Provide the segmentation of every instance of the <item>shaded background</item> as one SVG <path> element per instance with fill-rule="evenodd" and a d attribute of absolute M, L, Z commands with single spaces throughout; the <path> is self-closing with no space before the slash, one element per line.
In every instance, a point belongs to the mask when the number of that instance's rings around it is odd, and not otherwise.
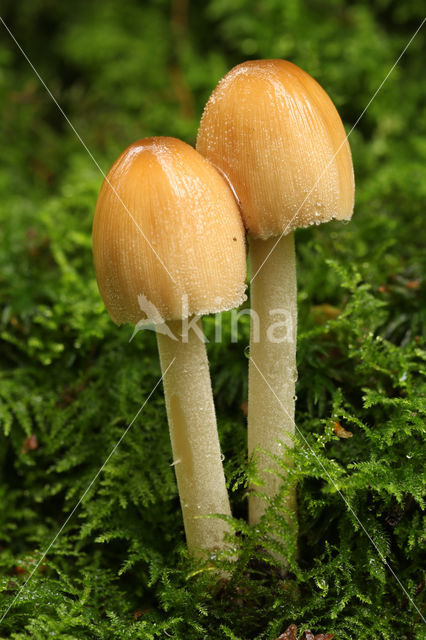
<path fill-rule="evenodd" d="M 160 391 L 156 394 L 74 517 L 0 628 L 7 638 L 163 638 L 276 638 L 291 622 L 336 634 L 336 638 L 421 638 L 420 617 L 354 521 L 329 478 L 302 449 L 297 451 L 294 477 L 299 483 L 299 560 L 286 583 L 257 555 L 260 540 L 267 548 L 268 530 L 288 535 L 273 510 L 260 533 L 244 530 L 245 488 L 251 472 L 245 463 L 245 416 L 248 325 L 243 320 L 240 344 L 225 344 L 209 346 L 222 446 L 242 548 L 230 591 L 212 592 L 208 571 L 192 582 L 186 579 L 192 566 L 185 556 L 182 525 L 170 456 L 166 418 Z M 1 610 L 6 609 L 52 538 L 160 376 L 154 336 L 144 331 L 129 345 L 131 328 L 113 326 L 99 297 L 92 267 L 90 230 L 95 202 L 103 177 L 4 28 L 0 24 L 0 294 L 1 298 L 0 459 L 0 526 Z M 300 330 L 297 423 L 393 567 L 419 608 L 424 593 L 421 572 L 422 440 L 424 397 L 422 334 L 424 315 L 424 206 L 426 191 L 425 43 L 421 31 L 350 136 L 357 185 L 355 215 L 349 226 L 336 223 L 297 232 Z M 104 172 L 125 147 L 138 138 L 154 135 L 178 136 L 193 144 L 204 103 L 220 78 L 236 63 L 251 58 L 288 58 L 314 76 L 331 96 L 349 131 L 423 19 L 423 2 L 317 0 L 97 1 L 2 0 L 1 15 Z M 341 427 L 353 436 L 342 437 Z"/>

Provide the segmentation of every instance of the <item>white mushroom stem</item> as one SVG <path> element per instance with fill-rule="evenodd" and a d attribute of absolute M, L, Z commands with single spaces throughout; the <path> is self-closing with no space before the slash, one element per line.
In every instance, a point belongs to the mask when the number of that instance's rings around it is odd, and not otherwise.
<path fill-rule="evenodd" d="M 251 328 L 248 401 L 248 454 L 256 458 L 258 472 L 265 485 L 261 487 L 252 487 L 253 491 L 272 497 L 280 490 L 280 479 L 272 470 L 283 473 L 282 469 L 265 451 L 276 456 L 285 457 L 285 445 L 293 447 L 295 395 L 295 383 L 297 378 L 296 359 L 297 313 L 297 292 L 294 238 L 292 233 L 281 238 L 275 248 L 277 237 L 266 240 L 250 238 L 251 300 Z M 268 506 L 265 499 L 252 494 L 249 498 L 249 523 L 257 524 Z M 296 497 L 294 489 L 287 499 L 287 507 L 296 513 Z"/>
<path fill-rule="evenodd" d="M 189 553 L 198 554 L 205 550 L 211 551 L 224 546 L 224 533 L 229 530 L 227 523 L 219 518 L 206 518 L 201 516 L 213 514 L 231 515 L 218 436 L 207 355 L 205 345 L 193 329 L 182 335 L 182 321 L 170 321 L 166 325 L 177 339 L 173 339 L 167 335 L 157 332 L 157 339 L 162 372 L 166 372 L 163 382 L 173 455 L 173 464 L 176 475 Z M 201 327 L 199 319 L 197 325 Z"/>

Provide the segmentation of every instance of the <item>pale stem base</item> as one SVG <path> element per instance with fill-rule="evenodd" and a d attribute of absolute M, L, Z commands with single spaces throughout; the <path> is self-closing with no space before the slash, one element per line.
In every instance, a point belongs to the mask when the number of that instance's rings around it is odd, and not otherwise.
<path fill-rule="evenodd" d="M 251 308 L 253 312 L 251 330 L 249 374 L 248 415 L 248 454 L 255 457 L 264 486 L 251 488 L 270 497 L 275 496 L 280 487 L 280 478 L 266 470 L 282 470 L 262 449 L 280 457 L 285 453 L 283 445 L 294 446 L 291 437 L 294 433 L 295 383 L 297 378 L 296 359 L 297 313 L 297 292 L 294 238 L 292 233 L 281 238 L 272 253 L 268 255 L 278 239 L 273 237 L 267 241 L 250 238 L 250 267 L 252 276 L 258 272 L 251 284 Z M 268 506 L 264 499 L 252 495 L 249 499 L 249 524 L 257 524 Z M 295 489 L 287 498 L 287 507 L 296 513 L 296 502 Z M 255 336 L 256 328 L 253 316 L 259 319 L 259 335 Z"/>
<path fill-rule="evenodd" d="M 173 455 L 173 463 L 176 474 L 188 549 L 191 553 L 198 554 L 205 550 L 211 551 L 224 546 L 224 533 L 230 529 L 226 522 L 218 518 L 207 518 L 199 517 L 211 514 L 220 514 L 231 515 L 220 449 L 207 355 L 205 345 L 193 330 L 189 330 L 186 343 L 181 339 L 182 324 L 179 320 L 166 323 L 177 340 L 157 332 L 157 340 L 162 371 L 166 371 L 170 364 L 174 360 L 163 379 L 164 390 Z"/>

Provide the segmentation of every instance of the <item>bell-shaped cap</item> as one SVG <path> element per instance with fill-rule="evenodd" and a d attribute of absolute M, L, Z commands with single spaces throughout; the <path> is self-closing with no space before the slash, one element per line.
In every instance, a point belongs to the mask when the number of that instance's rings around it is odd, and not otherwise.
<path fill-rule="evenodd" d="M 203 114 L 197 138 L 197 149 L 226 175 L 232 184 L 239 199 L 245 225 L 253 236 L 263 239 L 291 232 L 295 229 L 335 219 L 350 219 L 353 211 L 354 195 L 354 177 L 350 150 L 341 120 L 329 96 L 311 76 L 292 63 L 282 60 L 247 61 L 235 67 L 221 80 L 208 101 Z"/>
<path fill-rule="evenodd" d="M 154 137 L 135 142 L 120 155 L 106 176 L 97 201 L 93 226 L 93 255 L 98 284 L 102 298 L 113 320 L 118 324 L 129 322 L 135 324 L 147 318 L 155 323 L 225 310 L 238 306 L 245 299 L 246 253 L 244 230 L 236 200 L 224 177 L 203 157 L 189 145 L 174 138 Z"/>

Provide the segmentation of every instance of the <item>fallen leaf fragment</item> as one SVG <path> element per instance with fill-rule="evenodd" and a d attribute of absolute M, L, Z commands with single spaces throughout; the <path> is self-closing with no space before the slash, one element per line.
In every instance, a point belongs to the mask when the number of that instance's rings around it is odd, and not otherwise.
<path fill-rule="evenodd" d="M 315 635 L 309 630 L 305 630 L 299 640 L 331 640 L 334 638 L 334 634 L 330 633 L 320 634 Z M 293 624 L 288 627 L 286 631 L 279 636 L 276 640 L 297 640 L 297 626 Z"/>
<path fill-rule="evenodd" d="M 347 430 L 343 427 L 337 422 L 333 422 L 333 430 L 336 435 L 340 438 L 345 439 L 351 438 L 353 436 L 352 432 Z"/>
<path fill-rule="evenodd" d="M 22 448 L 21 450 L 23 454 L 27 454 L 29 450 L 30 451 L 37 449 L 39 445 L 38 440 L 35 434 L 32 434 L 25 439 L 23 443 Z"/>
<path fill-rule="evenodd" d="M 407 289 L 416 290 L 420 288 L 420 281 L 419 279 L 415 279 L 405 283 L 405 286 Z"/>
<path fill-rule="evenodd" d="M 291 624 L 286 631 L 279 636 L 276 640 L 297 640 L 297 629 L 296 625 L 292 624 Z"/>

